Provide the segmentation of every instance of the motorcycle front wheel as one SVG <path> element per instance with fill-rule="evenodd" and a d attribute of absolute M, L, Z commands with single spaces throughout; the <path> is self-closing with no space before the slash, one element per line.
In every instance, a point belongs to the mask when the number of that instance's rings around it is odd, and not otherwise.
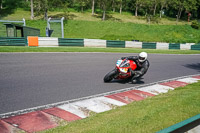
<path fill-rule="evenodd" d="M 109 72 L 109 73 L 105 75 L 104 80 L 104 82 L 109 82 L 116 76 L 117 72 L 117 70 L 115 69 Z"/>

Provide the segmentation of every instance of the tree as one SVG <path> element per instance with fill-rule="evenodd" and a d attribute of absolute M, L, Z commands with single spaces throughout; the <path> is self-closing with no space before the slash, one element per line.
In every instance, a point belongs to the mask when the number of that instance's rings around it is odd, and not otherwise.
<path fill-rule="evenodd" d="M 158 3 L 158 0 L 153 0 L 152 2 L 154 6 L 153 13 L 154 17 L 155 16 Z"/>
<path fill-rule="evenodd" d="M 131 6 L 130 2 L 131 4 L 131 0 L 123 0 L 123 10 L 127 11 L 131 11 L 130 7 L 131 8 L 130 4 Z"/>
<path fill-rule="evenodd" d="M 138 9 L 144 4 L 144 0 L 135 0 L 135 16 L 138 16 Z"/>
<path fill-rule="evenodd" d="M 112 0 L 112 7 L 114 9 L 112 9 L 114 13 L 117 7 L 118 8 L 120 12 L 121 15 L 122 9 L 122 0 Z"/>
<path fill-rule="evenodd" d="M 195 11 L 199 9 L 198 8 L 197 0 L 187 0 L 185 1 L 184 2 L 184 7 L 188 16 L 188 23 L 190 21 L 191 13 L 194 9 Z"/>
<path fill-rule="evenodd" d="M 119 10 L 120 14 L 122 13 L 123 4 L 123 0 L 112 0 L 112 4 L 113 12 L 115 12 L 116 6 Z"/>
<path fill-rule="evenodd" d="M 154 4 L 154 0 L 143 0 L 142 3 L 143 1 L 142 7 L 144 8 L 146 13 L 145 12 L 145 16 L 149 15 L 153 15 L 154 9 L 155 8 Z"/>
<path fill-rule="evenodd" d="M 104 21 L 106 16 L 106 12 L 107 8 L 111 5 L 112 0 L 101 0 L 100 3 L 103 10 L 103 15 L 102 20 Z"/>
<path fill-rule="evenodd" d="M 39 15 L 44 14 L 44 19 L 47 20 L 48 18 L 48 0 L 35 0 L 34 3 L 34 7 L 36 11 L 36 14 Z"/>
<path fill-rule="evenodd" d="M 92 0 L 92 17 L 94 14 L 94 12 L 95 0 Z"/>
<path fill-rule="evenodd" d="M 184 8 L 186 11 L 187 12 L 191 12 L 193 10 L 197 10 L 198 6 L 197 4 L 197 0 L 184 0 L 183 4 Z"/>
<path fill-rule="evenodd" d="M 48 18 L 48 0 L 46 0 L 42 1 L 44 2 L 44 19 L 47 20 Z"/>
<path fill-rule="evenodd" d="M 176 16 L 177 20 L 176 19 L 177 23 L 181 17 L 183 11 L 185 10 L 187 12 L 194 10 L 197 10 L 197 0 L 175 0 L 173 1 L 169 4 L 174 5 L 172 7 L 177 10 L 177 12 Z"/>
<path fill-rule="evenodd" d="M 143 6 L 144 8 L 145 6 L 145 13 L 146 11 L 145 16 L 147 18 L 147 22 L 150 24 L 153 13 L 155 7 L 154 6 L 154 1 L 152 0 L 145 0 Z"/>
<path fill-rule="evenodd" d="M 3 8 L 2 1 L 3 0 L 0 0 L 0 10 Z"/>
<path fill-rule="evenodd" d="M 84 7 L 88 5 L 89 1 L 90 0 L 78 0 L 79 3 L 81 8 L 81 12 L 83 12 Z"/>
<path fill-rule="evenodd" d="M 116 4 L 115 0 L 112 0 L 112 4 L 113 12 L 115 12 L 115 8 Z"/>
<path fill-rule="evenodd" d="M 16 0 L 18 1 L 14 0 L 1 0 L 0 4 L 1 2 L 3 4 L 2 7 L 4 5 L 5 8 L 10 9 L 16 9 L 22 2 L 22 0 Z"/>
<path fill-rule="evenodd" d="M 184 8 L 183 1 L 185 0 L 177 0 L 179 1 L 175 1 L 177 6 L 176 8 L 178 9 L 178 12 L 176 16 L 177 18 L 177 22 L 178 22 L 182 14 L 182 12 Z"/>
<path fill-rule="evenodd" d="M 161 0 L 159 1 L 160 3 L 160 18 L 162 18 L 163 10 L 165 6 L 166 8 L 168 4 L 168 0 Z"/>
<path fill-rule="evenodd" d="M 120 15 L 122 13 L 123 1 L 124 0 L 118 0 L 118 2 L 120 6 Z"/>
<path fill-rule="evenodd" d="M 200 19 L 200 0 L 197 0 L 197 4 L 198 8 L 196 12 L 197 16 L 197 19 Z"/>
<path fill-rule="evenodd" d="M 33 21 L 34 17 L 34 11 L 33 4 L 33 0 L 31 0 L 31 18 Z"/>

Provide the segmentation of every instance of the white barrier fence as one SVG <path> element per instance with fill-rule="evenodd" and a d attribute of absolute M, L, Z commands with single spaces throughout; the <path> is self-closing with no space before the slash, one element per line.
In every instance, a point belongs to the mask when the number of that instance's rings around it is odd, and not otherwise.
<path fill-rule="evenodd" d="M 41 47 L 58 47 L 59 45 L 59 41 L 58 41 L 59 39 L 58 38 L 50 37 L 38 37 L 38 46 Z M 107 40 L 93 39 L 83 39 L 83 44 L 84 42 L 83 46 L 86 47 L 99 47 L 106 48 L 107 46 L 107 42 L 108 44 Z M 143 42 L 127 41 L 125 41 L 125 48 L 137 48 L 142 49 L 143 47 Z M 165 50 L 166 50 L 170 49 L 170 46 L 172 46 L 168 43 L 158 42 L 156 44 L 156 49 Z M 188 43 L 184 44 L 180 44 L 180 50 L 191 50 L 191 46 L 196 44 L 194 43 Z M 172 49 L 174 48 L 171 48 L 171 50 Z"/>
<path fill-rule="evenodd" d="M 142 42 L 138 42 L 130 41 L 125 41 L 125 47 L 128 48 L 142 48 Z"/>
<path fill-rule="evenodd" d="M 94 39 L 84 39 L 84 46 L 87 47 L 106 47 L 106 40 Z"/>
<path fill-rule="evenodd" d="M 47 37 L 39 37 L 38 39 L 38 43 L 39 47 L 58 47 L 59 46 L 58 39 L 59 38 Z"/>

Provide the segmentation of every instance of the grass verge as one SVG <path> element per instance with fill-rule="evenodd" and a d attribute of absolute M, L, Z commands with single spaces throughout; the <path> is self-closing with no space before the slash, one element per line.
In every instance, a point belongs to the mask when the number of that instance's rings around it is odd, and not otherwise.
<path fill-rule="evenodd" d="M 65 38 L 83 38 L 94 39 L 115 40 L 123 40 L 127 41 L 132 40 L 138 40 L 144 42 L 161 42 L 182 43 L 196 43 L 200 42 L 200 30 L 193 29 L 190 25 L 153 25 L 139 24 L 118 22 L 106 21 L 105 22 L 99 21 L 95 21 L 65 20 L 64 23 L 64 34 Z M 40 21 L 30 21 L 30 20 L 26 22 L 28 26 L 38 28 L 41 30 L 41 36 L 45 36 L 45 33 L 46 21 L 38 20 Z M 52 35 L 54 37 L 61 37 L 61 32 L 60 25 L 52 24 L 51 23 L 51 27 L 54 31 Z"/>
<path fill-rule="evenodd" d="M 120 107 L 116 109 L 106 112 L 94 115 L 88 118 L 70 123 L 67 125 L 58 127 L 54 129 L 48 130 L 41 133 L 95 133 L 126 133 L 139 133 L 143 132 L 148 133 L 156 132 L 187 119 L 200 113 L 200 90 L 199 85 L 200 87 L 200 82 L 197 83 L 191 84 L 184 87 L 177 88 L 173 91 L 146 99 L 142 101 L 134 102 L 126 106 Z"/>
<path fill-rule="evenodd" d="M 83 47 L 32 47 L 14 46 L 0 46 L 0 52 L 103 52 L 120 53 L 138 53 L 144 51 L 146 51 L 148 53 L 168 54 L 200 54 L 200 51 L 198 50 L 167 50 L 145 49 L 127 48 L 101 48 Z"/>

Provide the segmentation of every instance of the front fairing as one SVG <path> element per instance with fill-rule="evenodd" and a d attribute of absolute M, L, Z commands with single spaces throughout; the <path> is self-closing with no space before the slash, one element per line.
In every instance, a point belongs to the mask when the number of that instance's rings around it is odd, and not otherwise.
<path fill-rule="evenodd" d="M 128 71 L 129 66 L 130 68 L 130 61 L 125 59 L 126 60 L 118 60 L 116 64 L 116 66 L 120 72 L 125 73 L 129 72 Z"/>

